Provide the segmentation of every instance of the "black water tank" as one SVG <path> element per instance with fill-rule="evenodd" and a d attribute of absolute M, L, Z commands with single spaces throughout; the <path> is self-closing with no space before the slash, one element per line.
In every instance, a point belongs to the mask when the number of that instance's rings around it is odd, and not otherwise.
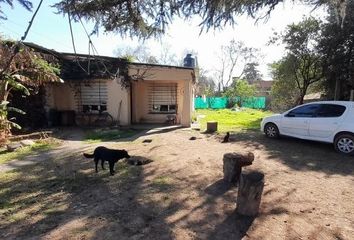
<path fill-rule="evenodd" d="M 186 67 L 192 67 L 192 68 L 196 67 L 196 61 L 195 57 L 192 56 L 192 54 L 187 54 L 185 58 L 184 57 L 184 62 L 183 66 Z"/>

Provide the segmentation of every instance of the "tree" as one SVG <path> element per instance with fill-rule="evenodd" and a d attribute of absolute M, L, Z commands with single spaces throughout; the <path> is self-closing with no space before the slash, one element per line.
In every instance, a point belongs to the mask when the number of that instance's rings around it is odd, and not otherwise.
<path fill-rule="evenodd" d="M 171 47 L 170 46 L 166 44 L 162 44 L 162 47 L 158 50 L 160 50 L 159 54 L 157 54 L 157 56 L 152 54 L 150 49 L 149 47 L 142 44 L 134 48 L 132 47 L 126 46 L 120 47 L 115 50 L 115 55 L 119 56 L 117 57 L 127 58 L 134 62 L 135 61 L 142 63 L 157 64 L 172 65 L 176 66 L 181 65 L 176 55 L 176 54 L 170 52 Z"/>
<path fill-rule="evenodd" d="M 126 58 L 133 62 L 136 61 L 142 63 L 156 64 L 159 62 L 158 61 L 155 56 L 152 55 L 149 48 L 143 45 L 139 45 L 135 48 L 127 46 L 117 48 L 114 52 L 116 56 L 123 58 Z"/>
<path fill-rule="evenodd" d="M 216 70 L 218 79 L 223 91 L 230 85 L 234 77 L 238 79 L 242 77 L 246 68 L 247 63 L 254 61 L 256 57 L 257 53 L 257 49 L 246 47 L 244 43 L 240 41 L 236 41 L 233 39 L 226 45 L 221 46 L 220 52 L 219 54 L 220 68 Z"/>
<path fill-rule="evenodd" d="M 159 35 L 165 33 L 167 27 L 176 16 L 187 19 L 194 15 L 200 16 L 202 20 L 200 24 L 202 31 L 212 28 L 221 28 L 227 24 L 235 25 L 237 16 L 245 14 L 258 19 L 267 17 L 276 6 L 285 0 L 243 0 L 225 1 L 213 0 L 209 1 L 201 0 L 181 0 L 169 1 L 165 0 L 147 1 L 134 1 L 130 0 L 114 1 L 109 0 L 89 1 L 63 0 L 54 5 L 61 13 L 72 13 L 75 18 L 81 17 L 86 19 L 95 21 L 97 27 L 102 26 L 105 31 L 121 33 L 122 35 L 135 36 L 146 38 Z M 316 7 L 325 4 L 337 6 L 338 12 L 341 19 L 344 18 L 346 2 L 350 0 L 303 0 L 302 2 Z"/>
<path fill-rule="evenodd" d="M 26 9 L 29 11 L 31 11 L 33 7 L 33 5 L 31 1 L 27 0 L 18 0 L 16 1 Z M 13 2 L 15 1 L 11 0 L 0 0 L 0 4 L 3 3 L 3 2 L 11 6 L 12 8 L 13 6 Z M 6 20 L 6 16 L 2 10 L 0 5 L 0 19 Z"/>
<path fill-rule="evenodd" d="M 292 63 L 290 62 L 284 57 L 284 58 L 270 65 L 272 78 L 273 78 L 273 83 L 271 91 L 271 109 L 278 111 L 283 111 L 288 109 L 294 106 L 299 95 L 299 91 L 296 85 L 296 81 L 293 74 L 288 74 L 292 72 Z"/>
<path fill-rule="evenodd" d="M 253 83 L 262 79 L 262 76 L 260 72 L 257 68 L 259 65 L 259 64 L 255 62 L 250 62 L 252 63 L 247 63 L 244 70 L 244 77 L 243 77 L 248 83 L 253 84 Z"/>
<path fill-rule="evenodd" d="M 172 65 L 177 66 L 182 65 L 184 64 L 181 64 L 176 55 L 177 54 L 172 53 L 170 49 L 172 48 L 171 45 L 167 44 L 168 43 L 164 43 L 161 45 L 159 57 L 157 57 L 158 61 L 158 63 L 166 65 Z"/>
<path fill-rule="evenodd" d="M 286 77 L 295 81 L 298 92 L 298 96 L 295 104 L 303 104 L 303 99 L 311 85 L 323 79 L 322 63 L 322 59 L 317 49 L 318 41 L 321 35 L 320 28 L 320 22 L 312 18 L 305 18 L 304 20 L 297 24 L 288 25 L 284 33 L 279 35 L 278 39 L 279 39 L 285 44 L 286 56 L 278 63 L 283 72 L 280 76 Z"/>
<path fill-rule="evenodd" d="M 199 75 L 198 79 L 196 95 L 202 96 L 204 95 L 207 97 L 213 96 L 214 95 L 216 86 L 215 83 L 212 78 L 208 76 L 208 72 L 206 71 L 201 68 L 200 70 L 199 68 Z"/>
<path fill-rule="evenodd" d="M 50 61 L 56 62 L 54 58 L 50 59 L 49 57 L 35 52 L 31 49 L 19 43 L 12 41 L 0 39 L 0 116 L 0 132 L 1 138 L 4 138 L 9 132 L 12 127 L 21 128 L 16 123 L 12 121 L 14 119 L 8 119 L 8 111 L 16 111 L 20 113 L 24 113 L 21 110 L 8 107 L 9 99 L 12 91 L 21 91 L 28 96 L 32 92 L 36 91 L 38 87 L 48 82 L 56 82 L 60 80 L 59 75 L 59 68 L 54 64 L 49 63 L 45 60 L 46 56 Z"/>
<path fill-rule="evenodd" d="M 200 24 L 202 31 L 212 28 L 221 28 L 227 24 L 235 25 L 237 16 L 245 14 L 258 19 L 267 18 L 278 4 L 284 2 L 284 0 L 243 0 L 225 1 L 213 0 L 209 1 L 201 0 L 180 0 L 170 1 L 166 0 L 146 1 L 141 1 L 123 0 L 119 1 L 105 0 L 95 1 L 59 0 L 54 6 L 62 13 L 72 13 L 76 20 L 80 17 L 96 22 L 96 31 L 100 25 L 108 32 L 116 32 L 123 35 L 136 36 L 144 38 L 155 36 L 165 33 L 168 26 L 172 21 L 174 17 L 178 16 L 187 19 L 194 15 L 200 16 L 202 20 Z M 301 0 L 305 3 L 317 7 L 325 4 L 331 6 L 336 10 L 337 14 L 338 24 L 344 21 L 346 14 L 346 7 L 350 0 Z M 28 0 L 16 0 L 28 10 L 32 10 L 32 1 Z M 0 0 L 1 3 L 13 5 L 13 0 Z M 0 16 L 4 16 L 3 15 L 0 8 Z"/>
<path fill-rule="evenodd" d="M 350 96 L 350 90 L 354 88 L 354 13 L 354 1 L 349 1 L 347 7 L 347 15 L 341 26 L 337 24 L 337 18 L 336 11 L 332 9 L 329 10 L 329 16 L 326 23 L 322 27 L 323 31 L 319 43 L 319 51 L 323 57 L 323 66 L 325 78 L 323 85 L 326 91 L 328 98 L 338 100 L 348 100 Z"/>
<path fill-rule="evenodd" d="M 228 88 L 223 95 L 233 102 L 232 100 L 236 98 L 237 96 L 237 104 L 240 106 L 242 106 L 246 100 L 254 96 L 255 94 L 256 89 L 255 86 L 248 84 L 248 82 L 244 80 L 239 79 L 235 79 L 231 86 L 229 87 Z"/>

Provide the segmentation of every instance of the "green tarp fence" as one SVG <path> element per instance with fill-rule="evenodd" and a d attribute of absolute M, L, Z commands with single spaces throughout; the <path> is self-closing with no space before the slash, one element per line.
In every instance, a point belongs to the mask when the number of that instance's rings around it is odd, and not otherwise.
<path fill-rule="evenodd" d="M 239 97 L 228 99 L 230 98 L 222 97 L 210 97 L 206 98 L 196 97 L 194 103 L 195 101 L 195 109 L 209 109 L 207 108 L 216 109 L 224 109 L 228 107 L 228 105 L 232 105 L 238 103 L 236 102 L 240 102 Z M 266 105 L 266 98 L 264 97 L 250 97 L 252 98 L 243 99 L 241 106 L 244 107 L 256 109 L 265 109 Z M 229 102 L 230 100 L 230 104 L 228 104 Z"/>

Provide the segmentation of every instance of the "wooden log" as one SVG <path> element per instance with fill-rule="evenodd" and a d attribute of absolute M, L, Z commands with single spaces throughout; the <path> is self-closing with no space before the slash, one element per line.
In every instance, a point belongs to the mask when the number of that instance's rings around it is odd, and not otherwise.
<path fill-rule="evenodd" d="M 7 150 L 7 151 L 12 152 L 18 149 L 19 148 L 24 147 L 18 142 L 14 142 L 16 143 L 11 143 L 7 145 L 6 144 Z"/>
<path fill-rule="evenodd" d="M 217 130 L 218 122 L 214 121 L 208 121 L 207 123 L 207 127 L 206 132 L 211 133 L 216 132 Z"/>
<path fill-rule="evenodd" d="M 9 140 L 12 141 L 16 141 L 26 139 L 30 139 L 28 138 L 35 139 L 44 139 L 49 137 L 54 132 L 50 131 L 41 131 L 43 132 L 38 132 L 22 135 L 17 135 L 9 137 Z"/>
<path fill-rule="evenodd" d="M 262 172 L 254 171 L 249 173 L 241 175 L 239 187 L 238 186 L 237 207 L 236 212 L 242 215 L 255 217 L 258 213 L 260 204 L 263 190 L 264 186 L 264 175 Z"/>
<path fill-rule="evenodd" d="M 242 167 L 246 166 L 251 165 L 254 159 L 254 154 L 250 152 L 246 153 L 248 154 L 232 153 L 228 153 L 224 154 L 223 159 L 223 166 L 224 180 L 230 183 L 237 183 L 239 179 L 241 173 Z"/>

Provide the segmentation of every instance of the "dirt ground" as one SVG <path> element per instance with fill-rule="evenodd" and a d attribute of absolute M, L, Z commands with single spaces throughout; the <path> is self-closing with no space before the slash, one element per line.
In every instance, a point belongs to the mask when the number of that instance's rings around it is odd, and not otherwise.
<path fill-rule="evenodd" d="M 125 142 L 111 142 L 96 144 L 85 144 L 77 139 L 72 139 L 59 148 L 37 157 L 46 160 L 2 175 L 0 185 L 1 212 L 0 219 L 0 239 L 180 239 L 349 239 L 354 239 L 354 158 L 336 154 L 331 145 L 285 138 L 278 140 L 268 140 L 260 132 L 249 132 L 233 134 L 230 143 L 220 143 L 222 136 L 208 135 L 185 129 L 179 129 L 169 132 L 144 135 Z M 255 155 L 254 164 L 245 168 L 259 170 L 265 173 L 265 187 L 263 193 L 259 216 L 253 219 L 237 215 L 235 211 L 236 207 L 237 187 L 225 184 L 222 179 L 222 158 L 224 153 L 252 151 Z M 148 165 L 134 166 L 121 162 L 116 167 L 116 175 L 111 177 L 108 170 L 95 173 L 93 161 L 82 157 L 82 152 L 89 152 L 98 145 L 126 149 L 131 155 L 152 160 Z M 151 139 L 151 143 L 142 143 L 146 139 Z M 189 140 L 194 135 L 197 140 Z"/>

